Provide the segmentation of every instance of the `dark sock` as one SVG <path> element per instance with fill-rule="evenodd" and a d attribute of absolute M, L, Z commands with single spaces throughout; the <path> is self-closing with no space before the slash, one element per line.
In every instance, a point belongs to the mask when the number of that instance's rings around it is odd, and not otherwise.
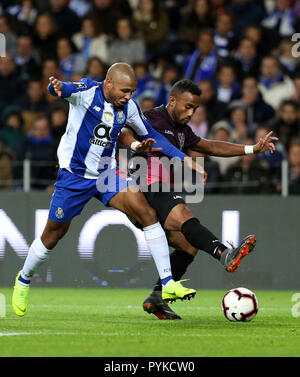
<path fill-rule="evenodd" d="M 216 258 L 220 260 L 221 252 L 228 248 L 220 242 L 215 235 L 210 232 L 207 228 L 200 224 L 199 220 L 196 218 L 191 218 L 185 222 L 182 226 L 181 230 L 188 242 L 193 246 L 197 248 L 206 252 Z"/>
<path fill-rule="evenodd" d="M 170 258 L 172 274 L 174 281 L 179 281 L 186 271 L 188 266 L 193 262 L 194 258 L 194 256 L 185 251 L 183 251 L 175 250 L 172 254 L 171 252 Z M 162 289 L 162 285 L 160 279 L 159 279 L 156 284 L 154 288 L 154 291 L 161 291 Z"/>

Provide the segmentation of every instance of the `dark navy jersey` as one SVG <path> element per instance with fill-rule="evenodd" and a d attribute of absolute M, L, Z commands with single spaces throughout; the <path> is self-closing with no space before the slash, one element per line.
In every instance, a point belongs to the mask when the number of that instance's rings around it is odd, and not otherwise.
<path fill-rule="evenodd" d="M 170 116 L 165 106 L 163 105 L 153 109 L 145 111 L 144 115 L 155 130 L 167 138 L 168 141 L 179 150 L 183 150 L 196 144 L 202 139 L 196 135 L 191 128 L 187 125 L 176 124 Z M 164 169 L 164 165 L 157 160 L 165 154 L 158 152 L 147 153 L 148 165 L 148 185 L 156 182 L 161 181 L 168 185 L 173 182 L 172 169 L 170 170 L 171 176 L 170 178 L 166 170 Z"/>
<path fill-rule="evenodd" d="M 198 137 L 188 125 L 184 125 L 184 126 L 176 124 L 170 116 L 165 106 L 161 104 L 161 106 L 155 108 L 144 112 L 145 116 L 155 130 L 164 135 L 168 140 L 173 145 L 180 150 L 190 147 L 198 143 L 202 138 Z M 151 153 L 150 156 L 162 156 L 162 153 Z"/>

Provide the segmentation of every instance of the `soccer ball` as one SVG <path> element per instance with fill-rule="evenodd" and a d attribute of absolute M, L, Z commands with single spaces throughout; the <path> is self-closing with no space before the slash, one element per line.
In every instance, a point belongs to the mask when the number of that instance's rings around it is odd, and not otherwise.
<path fill-rule="evenodd" d="M 251 321 L 256 315 L 258 311 L 258 302 L 256 296 L 253 292 L 246 288 L 238 287 L 227 292 L 223 298 L 222 302 L 222 306 L 223 312 L 226 318 L 230 321 Z"/>

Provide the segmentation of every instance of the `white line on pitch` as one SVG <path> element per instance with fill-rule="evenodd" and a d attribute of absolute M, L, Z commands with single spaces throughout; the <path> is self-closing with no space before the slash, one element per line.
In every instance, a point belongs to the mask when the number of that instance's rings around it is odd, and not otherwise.
<path fill-rule="evenodd" d="M 48 335 L 57 336 L 110 336 L 108 337 L 115 336 L 124 336 L 139 337 L 144 336 L 140 333 L 106 333 L 102 332 L 98 333 L 91 333 L 69 332 L 21 332 L 19 333 L 15 332 L 10 333 L 0 333 L 0 337 L 18 336 L 35 335 L 43 335 L 50 336 Z M 228 334 L 173 334 L 162 333 L 158 334 L 153 334 L 149 336 L 152 336 L 183 337 L 228 337 Z M 280 335 L 264 334 L 263 336 L 252 334 L 236 334 L 234 335 L 230 334 L 230 337 L 236 337 L 265 338 L 265 337 L 272 338 L 284 338 L 291 335 Z"/>

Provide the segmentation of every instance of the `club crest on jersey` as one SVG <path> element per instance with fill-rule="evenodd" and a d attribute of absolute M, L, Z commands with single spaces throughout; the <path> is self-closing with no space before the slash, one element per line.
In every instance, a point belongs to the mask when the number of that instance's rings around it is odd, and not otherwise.
<path fill-rule="evenodd" d="M 178 138 L 179 142 L 180 150 L 184 147 L 185 141 L 185 134 L 183 133 L 178 133 Z"/>
<path fill-rule="evenodd" d="M 110 143 L 112 139 L 111 138 L 110 134 L 111 130 L 111 127 L 104 124 L 100 124 L 96 126 L 93 131 L 94 137 L 89 140 L 90 143 L 95 145 L 100 146 L 105 148 L 109 148 L 111 143 Z M 102 140 L 105 139 L 107 140 Z"/>
<path fill-rule="evenodd" d="M 125 115 L 123 111 L 124 110 L 119 110 L 116 115 L 116 119 L 119 124 L 121 124 L 125 122 Z"/>
<path fill-rule="evenodd" d="M 64 213 L 62 208 L 58 207 L 55 213 L 55 215 L 58 219 L 62 219 L 64 217 Z"/>

